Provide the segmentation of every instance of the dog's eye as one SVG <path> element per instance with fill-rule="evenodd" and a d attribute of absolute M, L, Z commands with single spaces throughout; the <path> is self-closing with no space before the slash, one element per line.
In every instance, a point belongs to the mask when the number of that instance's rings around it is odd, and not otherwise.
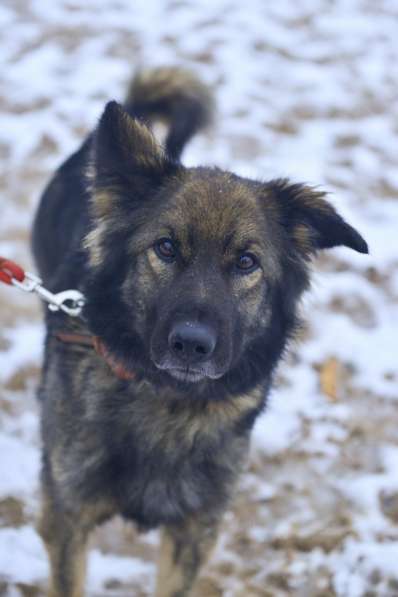
<path fill-rule="evenodd" d="M 253 254 L 247 252 L 241 254 L 238 259 L 236 266 L 242 273 L 250 273 L 258 268 L 258 262 L 256 258 Z"/>
<path fill-rule="evenodd" d="M 157 241 L 154 246 L 155 251 L 158 257 L 164 261 L 169 262 L 173 262 L 176 258 L 176 250 L 173 243 L 170 239 L 166 238 L 162 238 Z"/>

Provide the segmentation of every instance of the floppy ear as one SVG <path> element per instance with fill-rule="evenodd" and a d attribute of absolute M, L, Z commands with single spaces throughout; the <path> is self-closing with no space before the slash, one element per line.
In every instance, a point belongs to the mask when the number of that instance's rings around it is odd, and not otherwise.
<path fill-rule="evenodd" d="M 135 199 L 142 199 L 161 184 L 165 175 L 171 170 L 172 164 L 167 158 L 151 132 L 144 124 L 133 118 L 116 102 L 112 101 L 107 104 L 92 139 L 92 157 L 89 175 L 91 179 L 92 202 L 95 215 L 100 217 L 105 216 L 115 207 L 115 202 L 121 207 L 131 205 Z"/>
<path fill-rule="evenodd" d="M 346 246 L 360 253 L 368 253 L 368 247 L 366 242 L 359 233 L 342 218 L 325 198 L 326 194 L 303 184 L 291 184 L 286 178 L 268 183 L 275 197 L 282 214 L 282 224 L 288 231 L 297 249 L 304 255 L 308 257 L 317 250 L 339 246 Z"/>

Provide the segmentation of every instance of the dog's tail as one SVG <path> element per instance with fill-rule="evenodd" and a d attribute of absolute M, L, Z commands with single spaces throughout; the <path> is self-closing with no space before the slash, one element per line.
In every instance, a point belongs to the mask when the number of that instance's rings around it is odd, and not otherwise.
<path fill-rule="evenodd" d="M 168 155 L 173 159 L 178 160 L 186 144 L 195 133 L 209 124 L 212 118 L 214 103 L 209 88 L 188 70 L 175 67 L 162 67 L 138 72 L 131 82 L 125 102 L 125 108 L 131 116 L 141 119 L 148 124 L 157 120 L 166 121 L 168 128 L 165 144 Z"/>

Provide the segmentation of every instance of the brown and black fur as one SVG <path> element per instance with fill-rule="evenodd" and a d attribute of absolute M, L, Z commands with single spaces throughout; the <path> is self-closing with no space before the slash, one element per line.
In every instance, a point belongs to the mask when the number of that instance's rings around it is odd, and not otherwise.
<path fill-rule="evenodd" d="M 145 529 L 163 526 L 156 597 L 180 597 L 188 595 L 200 568 L 215 541 L 219 522 L 247 457 L 250 432 L 257 415 L 263 410 L 276 366 L 298 325 L 297 304 L 309 284 L 309 267 L 312 256 L 321 249 L 342 245 L 367 253 L 366 241 L 335 212 L 320 191 L 284 180 L 263 182 L 246 179 L 215 168 L 185 168 L 178 159 L 188 139 L 210 120 L 211 102 L 207 89 L 190 74 L 170 68 L 137 77 L 123 108 L 115 102 L 108 103 L 97 127 L 80 149 L 61 166 L 43 195 L 34 227 L 33 246 L 37 264 L 46 285 L 55 291 L 78 287 L 88 298 L 83 319 L 77 323 L 63 315 L 49 314 L 44 368 L 41 388 L 43 453 L 43 508 L 40 530 L 48 548 L 51 564 L 50 596 L 77 597 L 83 595 L 85 548 L 90 529 L 118 513 Z M 112 358 L 136 376 L 132 381 L 120 380 L 101 357 L 89 348 L 58 342 L 53 333 L 61 328 L 99 336 Z M 148 127 L 155 116 L 170 122 L 164 150 L 158 145 Z M 202 345 L 195 337 L 193 345 L 175 341 L 176 328 L 206 335 Z M 173 248 L 172 262 L 159 255 L 159 240 L 169 238 Z M 242 254 L 254 259 L 254 269 L 241 270 Z M 204 355 L 187 353 L 191 346 Z"/>

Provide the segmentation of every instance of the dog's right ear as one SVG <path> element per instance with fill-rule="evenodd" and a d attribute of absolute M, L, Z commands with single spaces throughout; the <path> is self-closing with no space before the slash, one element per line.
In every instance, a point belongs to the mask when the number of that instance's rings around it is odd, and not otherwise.
<path fill-rule="evenodd" d="M 89 175 L 91 179 L 92 202 L 95 214 L 99 217 L 103 217 L 116 207 L 115 202 L 121 207 L 128 208 L 137 200 L 141 200 L 152 193 L 162 182 L 173 166 L 166 156 L 148 127 L 132 117 L 116 102 L 112 101 L 107 104 L 93 137 L 92 157 Z"/>

